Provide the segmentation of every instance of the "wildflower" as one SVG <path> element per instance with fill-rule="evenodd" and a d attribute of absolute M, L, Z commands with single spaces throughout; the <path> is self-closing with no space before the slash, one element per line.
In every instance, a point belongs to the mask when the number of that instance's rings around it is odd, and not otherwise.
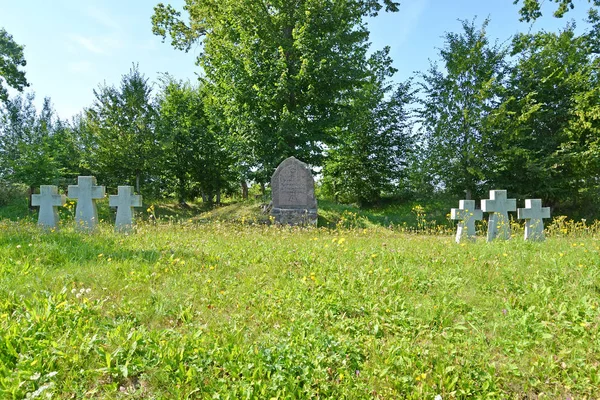
<path fill-rule="evenodd" d="M 503 256 L 506 257 L 509 255 L 507 253 L 503 253 Z"/>
<path fill-rule="evenodd" d="M 373 254 L 372 253 L 371 258 L 376 258 L 377 256 L 377 254 Z"/>
<path fill-rule="evenodd" d="M 21 248 L 21 245 L 17 245 L 16 248 L 19 249 Z"/>
<path fill-rule="evenodd" d="M 101 258 L 105 255 L 103 253 L 99 253 L 101 254 L 97 254 L 99 255 L 96 257 Z"/>

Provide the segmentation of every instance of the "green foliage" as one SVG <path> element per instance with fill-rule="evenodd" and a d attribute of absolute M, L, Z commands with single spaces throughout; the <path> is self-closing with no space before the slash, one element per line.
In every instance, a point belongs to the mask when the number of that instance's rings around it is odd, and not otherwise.
<path fill-rule="evenodd" d="M 164 166 L 161 172 L 167 176 L 167 182 L 172 182 L 179 201 L 184 202 L 192 197 L 194 190 L 199 191 L 210 204 L 228 185 L 232 174 L 230 166 L 232 157 L 228 152 L 227 136 L 215 131 L 219 128 L 211 121 L 206 110 L 208 93 L 203 87 L 195 87 L 175 81 L 166 76 L 158 103 L 159 117 L 157 127 L 159 139 L 163 147 L 162 151 Z M 195 183 L 198 187 L 194 188 Z"/>
<path fill-rule="evenodd" d="M 468 197 L 482 192 L 482 187 L 489 179 L 494 158 L 493 149 L 497 135 L 491 121 L 494 111 L 500 103 L 506 64 L 506 50 L 490 44 L 486 32 L 489 21 L 485 20 L 480 29 L 476 27 L 474 22 L 462 21 L 463 33 L 446 33 L 445 38 L 445 45 L 440 51 L 442 69 L 434 62 L 427 73 L 421 74 L 422 107 L 420 111 L 421 133 L 420 139 L 425 157 L 423 164 L 424 172 L 429 170 L 436 186 L 441 186 L 451 193 L 461 195 L 466 192 Z"/>
<path fill-rule="evenodd" d="M 6 206 L 15 203 L 18 199 L 22 199 L 27 197 L 28 191 L 28 187 L 24 185 L 11 183 L 4 181 L 0 180 L 0 206 Z"/>
<path fill-rule="evenodd" d="M 532 22 L 542 16 L 541 7 L 543 3 L 538 0 L 523 0 L 523 5 L 519 12 L 521 16 L 521 21 Z M 550 0 L 559 5 L 553 15 L 558 18 L 562 18 L 568 11 L 574 8 L 573 0 Z M 591 11 L 593 12 L 593 7 L 600 7 L 600 0 L 588 0 L 592 5 Z M 514 0 L 514 4 L 519 4 L 522 0 Z"/>
<path fill-rule="evenodd" d="M 9 100 L 0 114 L 0 178 L 15 183 L 23 183 L 31 187 L 47 184 L 55 183 L 60 175 L 60 166 L 54 158 L 55 145 L 54 138 L 56 120 L 49 99 L 45 98 L 43 108 L 38 116 L 33 102 L 34 95 L 30 94 L 25 97 L 19 96 Z"/>
<path fill-rule="evenodd" d="M 558 34 L 552 33 L 522 34 L 515 37 L 513 44 L 513 53 L 517 58 L 506 89 L 504 103 L 499 107 L 496 120 L 503 134 L 498 142 L 500 150 L 497 165 L 495 183 L 510 190 L 519 197 L 539 197 L 551 205 L 582 202 L 584 194 L 597 187 L 597 183 L 592 177 L 597 174 L 598 166 L 595 148 L 597 122 L 594 109 L 597 105 L 598 83 L 597 59 L 594 55 L 597 39 L 589 34 L 576 35 L 575 26 L 570 25 Z"/>
<path fill-rule="evenodd" d="M 520 397 L 593 398 L 600 396 L 598 301 L 600 254 L 596 238 L 582 229 L 577 236 L 557 237 L 568 226 L 561 224 L 545 243 L 505 242 L 455 245 L 451 236 L 406 235 L 385 229 L 295 229 L 222 223 L 141 224 L 134 235 L 119 235 L 103 224 L 95 235 L 80 235 L 67 228 L 44 235 L 31 224 L 0 221 L 0 394 L 4 399 L 42 396 L 88 398 L 317 398 L 344 399 L 399 398 L 516 398 Z"/>
<path fill-rule="evenodd" d="M 385 5 L 387 11 L 397 11 L 398 4 L 390 0 L 350 1 L 343 2 L 314 0 L 286 1 L 189 0 L 184 7 L 189 14 L 189 21 L 181 20 L 181 14 L 170 6 L 156 5 L 153 20 L 153 32 L 164 38 L 169 34 L 176 49 L 188 50 L 193 43 L 200 41 L 203 51 L 198 60 L 205 74 L 206 84 L 214 98 L 214 105 L 223 117 L 224 127 L 244 140 L 250 151 L 242 161 L 248 168 L 255 167 L 255 180 L 263 183 L 268 182 L 275 167 L 284 159 L 292 155 L 312 165 L 321 166 L 323 161 L 323 145 L 333 144 L 336 138 L 332 130 L 339 129 L 344 116 L 344 108 L 360 88 L 365 77 L 368 45 L 368 31 L 363 20 L 365 16 L 374 16 Z"/>
<path fill-rule="evenodd" d="M 155 169 L 158 146 L 155 130 L 156 111 L 152 104 L 151 94 L 152 88 L 135 64 L 127 75 L 123 76 L 119 87 L 101 85 L 94 93 L 96 98 L 94 105 L 85 111 L 85 165 L 104 182 L 112 185 L 135 184 L 136 191 L 140 191 L 143 177 L 148 177 Z"/>
<path fill-rule="evenodd" d="M 5 103 L 8 99 L 8 91 L 6 85 L 20 91 L 29 86 L 25 76 L 25 72 L 18 68 L 27 66 L 24 58 L 23 47 L 14 42 L 13 37 L 4 29 L 0 27 L 0 101 Z"/>
<path fill-rule="evenodd" d="M 325 192 L 344 202 L 356 202 L 360 205 L 378 202 L 384 193 L 391 193 L 402 177 L 403 169 L 406 165 L 407 154 L 412 145 L 409 129 L 409 113 L 407 109 L 412 97 L 410 82 L 393 87 L 387 80 L 394 72 L 387 49 L 376 53 L 370 57 L 368 65 L 369 77 L 348 105 L 348 121 L 337 135 L 339 141 L 327 151 L 327 159 L 323 174 L 323 183 Z"/>

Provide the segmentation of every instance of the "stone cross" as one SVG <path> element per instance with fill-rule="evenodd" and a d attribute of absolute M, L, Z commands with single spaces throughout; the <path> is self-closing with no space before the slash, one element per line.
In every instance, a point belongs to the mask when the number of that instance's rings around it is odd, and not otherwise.
<path fill-rule="evenodd" d="M 105 186 L 96 186 L 96 178 L 92 176 L 78 176 L 78 185 L 69 185 L 68 190 L 68 197 L 73 198 L 78 200 L 76 208 L 76 223 L 78 229 L 89 230 L 93 230 L 96 226 L 98 222 L 97 208 L 95 200 L 100 199 L 105 197 Z"/>
<path fill-rule="evenodd" d="M 526 219 L 525 228 L 525 240 L 540 241 L 544 241 L 544 230 L 543 219 L 551 216 L 549 207 L 542 207 L 542 203 L 541 199 L 527 199 L 525 202 L 525 208 L 518 208 L 518 219 Z"/>
<path fill-rule="evenodd" d="M 475 222 L 483 219 L 483 211 L 475 209 L 475 200 L 460 200 L 458 209 L 455 208 L 451 209 L 451 219 L 460 221 L 458 225 L 455 241 L 460 244 L 461 239 L 466 236 L 467 239 L 472 241 L 475 240 L 476 233 L 475 226 Z"/>
<path fill-rule="evenodd" d="M 490 190 L 490 199 L 486 200 L 482 200 L 481 205 L 482 211 L 490 213 L 488 225 L 487 242 L 493 241 L 497 237 L 504 240 L 510 239 L 510 222 L 508 216 L 508 211 L 516 211 L 516 199 L 507 199 L 507 190 Z"/>
<path fill-rule="evenodd" d="M 40 194 L 32 194 L 31 204 L 34 206 L 39 206 L 40 208 L 38 219 L 38 226 L 46 228 L 58 228 L 59 216 L 57 210 L 59 206 L 64 206 L 66 202 L 66 196 L 58 194 L 58 187 L 53 185 L 40 185 Z"/>
<path fill-rule="evenodd" d="M 109 196 L 109 207 L 117 207 L 117 212 L 115 224 L 115 229 L 120 230 L 129 230 L 133 224 L 133 215 L 134 207 L 142 207 L 142 196 L 133 194 L 133 186 L 118 186 L 118 195 L 113 195 Z"/>

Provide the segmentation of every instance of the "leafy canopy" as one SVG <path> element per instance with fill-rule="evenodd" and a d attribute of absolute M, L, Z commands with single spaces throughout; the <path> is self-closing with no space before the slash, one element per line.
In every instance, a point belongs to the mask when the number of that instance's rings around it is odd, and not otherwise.
<path fill-rule="evenodd" d="M 0 101 L 6 102 L 8 99 L 8 91 L 5 84 L 21 92 L 24 87 L 28 87 L 29 85 L 25 77 L 25 72 L 19 69 L 19 67 L 24 67 L 26 63 L 23 52 L 23 47 L 19 45 L 14 41 L 12 36 L 4 29 L 0 27 Z"/>

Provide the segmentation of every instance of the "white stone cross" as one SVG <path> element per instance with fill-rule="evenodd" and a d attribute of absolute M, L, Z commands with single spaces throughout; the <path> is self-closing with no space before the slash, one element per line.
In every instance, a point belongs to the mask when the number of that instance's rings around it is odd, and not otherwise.
<path fill-rule="evenodd" d="M 73 198 L 78 200 L 76 208 L 76 223 L 78 229 L 89 230 L 93 230 L 98 222 L 97 208 L 95 200 L 100 199 L 105 197 L 105 186 L 96 186 L 96 178 L 92 176 L 78 176 L 78 185 L 69 185 L 68 190 L 68 197 Z"/>
<path fill-rule="evenodd" d="M 66 202 L 66 196 L 58 194 L 58 187 L 53 185 L 40 185 L 40 194 L 32 194 L 31 204 L 34 206 L 39 206 L 40 208 L 38 219 L 38 226 L 46 228 L 58 228 L 59 216 L 57 210 L 59 206 L 64 206 Z"/>
<path fill-rule="evenodd" d="M 508 216 L 508 211 L 516 211 L 516 199 L 507 199 L 507 190 L 490 190 L 490 199 L 486 200 L 482 200 L 481 205 L 482 211 L 485 212 L 491 213 L 489 218 L 487 240 L 489 242 L 493 240 L 497 237 L 504 240 L 510 239 L 510 222 Z"/>
<path fill-rule="evenodd" d="M 483 211 L 475 209 L 475 200 L 459 200 L 459 209 L 453 208 L 451 210 L 451 219 L 460 221 L 458 225 L 455 241 L 460 244 L 462 238 L 466 236 L 467 239 L 472 241 L 475 240 L 476 233 L 475 226 L 475 222 L 483 219 Z"/>
<path fill-rule="evenodd" d="M 113 195 L 109 196 L 109 207 L 117 207 L 117 212 L 115 224 L 115 229 L 120 230 L 129 230 L 133 224 L 133 207 L 142 207 L 142 196 L 133 194 L 133 186 L 118 186 L 118 195 Z"/>
<path fill-rule="evenodd" d="M 550 218 L 551 215 L 549 207 L 542 207 L 542 203 L 541 199 L 525 199 L 525 208 L 518 208 L 518 219 L 526 219 L 525 228 L 525 240 L 540 241 L 544 241 L 544 229 L 543 218 Z"/>

